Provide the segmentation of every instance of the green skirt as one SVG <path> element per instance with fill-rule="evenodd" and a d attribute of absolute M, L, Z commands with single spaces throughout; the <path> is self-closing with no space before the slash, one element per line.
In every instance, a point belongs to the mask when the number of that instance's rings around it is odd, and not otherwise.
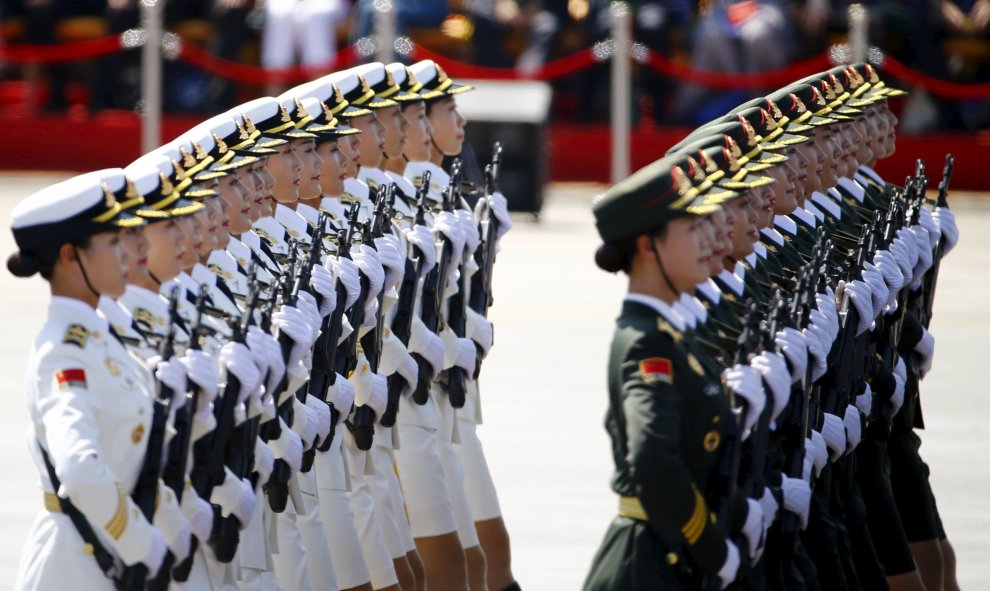
<path fill-rule="evenodd" d="M 641 591 L 646 590 L 669 591 L 680 591 L 690 589 L 690 584 L 679 565 L 668 565 L 668 553 L 648 523 L 618 516 L 612 522 L 593 561 L 590 572 L 583 586 L 583 591 Z"/>

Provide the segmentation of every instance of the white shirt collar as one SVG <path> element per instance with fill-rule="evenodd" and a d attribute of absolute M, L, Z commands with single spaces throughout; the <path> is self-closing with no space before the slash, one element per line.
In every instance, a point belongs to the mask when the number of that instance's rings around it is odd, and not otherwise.
<path fill-rule="evenodd" d="M 801 207 L 799 207 L 791 214 L 796 216 L 806 223 L 812 227 L 817 227 L 817 218 L 806 209 Z M 795 225 L 795 235 L 797 231 L 797 229 Z M 806 204 L 807 207 L 807 201 Z"/>
<path fill-rule="evenodd" d="M 718 276 L 728 287 L 734 291 L 737 296 L 742 296 L 744 291 L 744 284 L 741 278 L 728 270 L 723 269 Z"/>
<path fill-rule="evenodd" d="M 698 284 L 697 289 L 705 294 L 711 300 L 716 304 L 720 302 L 722 294 L 718 285 L 710 278 L 705 281 L 705 282 Z"/>
<path fill-rule="evenodd" d="M 776 215 L 774 221 L 776 226 L 784 230 L 791 235 L 797 235 L 797 226 L 795 221 L 787 216 L 783 215 Z"/>
<path fill-rule="evenodd" d="M 825 209 L 837 219 L 841 219 L 841 211 L 836 203 L 826 195 L 816 192 L 812 196 L 812 200 L 818 205 Z"/>
<path fill-rule="evenodd" d="M 707 311 L 698 299 L 692 295 L 685 292 L 680 295 L 679 303 L 703 324 L 707 321 Z"/>
<path fill-rule="evenodd" d="M 859 170 L 865 175 L 870 177 L 877 183 L 881 185 L 886 185 L 885 181 L 875 171 L 875 170 L 868 166 L 862 165 Z"/>
<path fill-rule="evenodd" d="M 683 332 L 685 329 L 685 320 L 669 305 L 656 297 L 638 293 L 628 293 L 625 297 L 626 301 L 638 303 L 649 307 L 665 318 L 667 321 L 679 331 Z"/>
<path fill-rule="evenodd" d="M 761 229 L 761 235 L 762 234 L 775 243 L 780 246 L 784 245 L 785 241 L 783 237 L 775 228 L 771 227 L 772 228 L 767 228 Z M 775 219 L 775 223 L 777 223 L 777 218 L 783 217 L 778 215 Z M 792 224 L 795 223 L 791 220 L 787 220 Z"/>
<path fill-rule="evenodd" d="M 855 181 L 855 180 L 847 178 L 842 178 L 838 180 L 838 185 L 842 187 L 852 195 L 859 203 L 863 203 L 865 196 L 865 187 Z"/>
<path fill-rule="evenodd" d="M 804 209 L 811 213 L 819 221 L 824 221 L 825 217 L 824 213 L 816 207 L 812 201 L 813 199 L 813 195 L 812 199 L 806 200 Z"/>
<path fill-rule="evenodd" d="M 677 314 L 683 318 L 686 325 L 693 330 L 696 328 L 698 320 L 694 315 L 691 310 L 685 307 L 681 301 L 676 301 L 673 306 L 673 309 Z"/>
<path fill-rule="evenodd" d="M 754 252 L 753 254 L 754 258 L 751 264 L 755 264 L 756 258 L 757 256 L 763 259 L 767 259 L 767 250 L 765 246 L 758 241 L 754 243 Z M 746 258 L 749 260 L 749 257 Z"/>

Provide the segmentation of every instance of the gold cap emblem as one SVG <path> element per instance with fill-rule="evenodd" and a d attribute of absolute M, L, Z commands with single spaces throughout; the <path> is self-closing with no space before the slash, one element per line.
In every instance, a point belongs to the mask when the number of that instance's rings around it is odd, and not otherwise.
<path fill-rule="evenodd" d="M 770 115 L 766 110 L 761 108 L 760 110 L 763 123 L 767 130 L 771 132 L 776 130 L 778 127 L 778 125 L 774 119 Z"/>
<path fill-rule="evenodd" d="M 208 153 L 196 142 L 192 142 L 192 146 L 197 160 L 204 160 L 208 157 Z"/>
<path fill-rule="evenodd" d="M 226 154 L 228 147 L 226 143 L 219 137 L 214 133 L 212 135 L 217 146 L 218 152 L 221 155 Z"/>
<path fill-rule="evenodd" d="M 869 77 L 870 84 L 874 84 L 879 82 L 879 78 L 877 74 L 875 69 L 869 64 L 865 64 L 865 68 Z"/>
<path fill-rule="evenodd" d="M 280 103 L 279 105 L 280 115 L 280 119 L 282 123 L 292 123 L 292 119 L 290 115 L 285 106 Z"/>
<path fill-rule="evenodd" d="M 686 158 L 688 166 L 688 174 L 696 181 L 700 183 L 704 181 L 706 176 L 704 169 L 693 157 L 687 156 Z"/>
<path fill-rule="evenodd" d="M 796 112 L 800 114 L 806 112 L 807 108 L 803 101 L 794 93 L 789 93 L 789 97 L 792 99 L 794 108 Z"/>
<path fill-rule="evenodd" d="M 196 160 L 195 156 L 187 151 L 184 147 L 180 146 L 179 150 L 182 157 L 182 165 L 187 168 L 190 168 L 196 165 Z"/>
<path fill-rule="evenodd" d="M 245 115 L 243 118 L 245 128 L 248 133 L 252 135 L 257 132 L 257 128 L 251 119 Z"/>
<path fill-rule="evenodd" d="M 734 158 L 739 158 L 742 156 L 742 152 L 737 142 L 729 136 L 727 134 L 725 137 L 725 146 L 728 151 L 732 154 Z"/>
<path fill-rule="evenodd" d="M 362 75 L 357 75 L 360 87 L 360 91 L 362 95 L 366 95 L 372 91 L 366 79 Z"/>
<path fill-rule="evenodd" d="M 747 137 L 747 146 L 754 146 L 759 142 L 759 138 L 750 122 L 741 115 L 739 115 L 738 118 L 742 128 Z"/>
<path fill-rule="evenodd" d="M 243 141 L 250 139 L 250 135 L 242 122 L 235 120 L 236 125 L 238 129 L 239 139 Z"/>
<path fill-rule="evenodd" d="M 708 174 L 712 174 L 718 171 L 718 166 L 710 156 L 703 150 L 699 150 L 699 155 L 701 162 L 705 169 Z"/>
<path fill-rule="evenodd" d="M 682 196 L 686 195 L 692 187 L 690 180 L 684 170 L 679 166 L 674 166 L 671 170 L 671 175 L 677 187 L 678 194 Z"/>
<path fill-rule="evenodd" d="M 106 209 L 111 209 L 117 204 L 116 199 L 113 193 L 105 182 L 101 184 L 104 194 L 104 204 Z"/>
<path fill-rule="evenodd" d="M 836 97 L 836 94 L 834 89 L 828 80 L 822 80 L 821 83 L 824 93 L 825 100 L 829 102 L 834 101 Z"/>
<path fill-rule="evenodd" d="M 129 178 L 125 178 L 126 193 L 125 194 L 127 201 L 136 200 L 134 199 L 143 200 L 142 197 L 138 192 L 135 185 Z"/>
<path fill-rule="evenodd" d="M 777 104 L 773 101 L 769 99 L 766 99 L 767 105 L 770 112 L 773 116 L 775 120 L 783 119 L 783 115 Z"/>
<path fill-rule="evenodd" d="M 160 178 L 160 192 L 162 196 L 167 196 L 174 192 L 175 189 L 174 186 L 169 179 L 165 174 L 160 172 L 159 174 Z"/>
<path fill-rule="evenodd" d="M 732 143 L 735 149 L 733 149 L 728 147 L 723 149 L 723 153 L 729 172 L 737 172 L 741 167 L 738 159 L 740 155 L 738 147 L 733 140 Z"/>

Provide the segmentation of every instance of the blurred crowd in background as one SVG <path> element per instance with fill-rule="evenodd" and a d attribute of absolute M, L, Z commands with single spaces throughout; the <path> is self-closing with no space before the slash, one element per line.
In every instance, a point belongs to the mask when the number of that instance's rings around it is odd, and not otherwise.
<path fill-rule="evenodd" d="M 634 39 L 657 52 L 698 69 L 726 72 L 758 72 L 779 68 L 848 40 L 848 2 L 825 0 L 632 0 Z M 612 35 L 608 0 L 390 0 L 396 15 L 397 33 L 449 58 L 486 67 L 536 69 L 543 63 L 582 50 Z M 166 0 L 164 11 L 166 29 L 222 58 L 275 69 L 299 64 L 317 69 L 333 61 L 336 51 L 372 33 L 375 0 Z M 990 0 L 861 0 L 869 15 L 869 42 L 919 72 L 945 80 L 961 82 L 990 82 Z M 57 44 L 121 32 L 140 26 L 140 0 L 0 0 L 0 44 Z M 132 51 L 85 61 L 46 65 L 40 70 L 45 92 L 38 94 L 41 109 L 59 111 L 80 103 L 85 110 L 133 109 L 140 98 L 140 54 Z M 683 83 L 638 66 L 634 70 L 636 120 L 649 125 L 697 125 L 760 93 L 760 88 L 725 92 Z M 168 61 L 165 66 L 165 112 L 215 113 L 261 93 L 275 94 L 280 88 L 251 86 L 212 76 L 187 63 Z M 590 68 L 554 81 L 553 120 L 599 123 L 608 119 L 608 60 Z M 990 100 L 945 100 L 917 91 L 904 103 L 902 121 L 910 131 L 981 129 L 990 125 Z M 0 82 L 25 78 L 22 65 L 0 63 Z"/>

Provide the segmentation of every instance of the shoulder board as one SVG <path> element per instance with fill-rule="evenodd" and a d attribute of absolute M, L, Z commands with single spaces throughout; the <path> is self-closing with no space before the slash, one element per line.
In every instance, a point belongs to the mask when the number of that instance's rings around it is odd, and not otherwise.
<path fill-rule="evenodd" d="M 72 344 L 82 348 L 86 347 L 90 333 L 83 325 L 77 324 L 70 324 L 63 335 L 62 344 Z"/>

